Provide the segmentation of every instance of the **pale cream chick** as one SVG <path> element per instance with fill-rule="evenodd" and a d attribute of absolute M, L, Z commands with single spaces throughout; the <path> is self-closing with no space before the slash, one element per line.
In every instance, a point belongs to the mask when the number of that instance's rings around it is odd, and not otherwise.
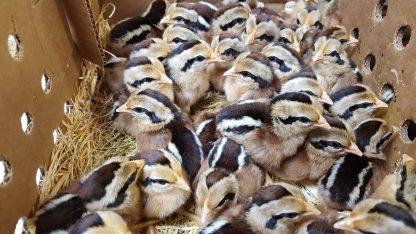
<path fill-rule="evenodd" d="M 280 31 L 278 27 L 273 20 L 273 18 L 264 14 L 254 16 L 256 15 L 250 15 L 246 22 L 246 31 L 243 35 L 243 39 L 244 39 L 247 46 L 249 47 L 250 51 L 259 51 L 265 46 L 270 43 L 278 40 Z"/>
<path fill-rule="evenodd" d="M 116 92 L 122 90 L 124 87 L 123 78 L 124 80 L 124 68 L 129 59 L 125 58 L 112 57 L 112 58 L 108 60 L 106 64 L 104 66 L 104 81 L 105 79 L 107 85 L 110 90 Z"/>
<path fill-rule="evenodd" d="M 218 9 L 214 16 L 213 20 L 211 24 L 210 33 L 214 36 L 220 35 L 221 33 L 225 32 L 241 34 L 244 30 L 246 21 L 250 15 L 251 11 L 250 7 L 245 3 L 232 3 L 234 4 L 229 4 L 222 7 Z"/>
<path fill-rule="evenodd" d="M 164 61 L 170 52 L 171 49 L 169 44 L 165 41 L 159 38 L 149 38 L 139 43 L 134 46 L 132 51 L 129 56 L 130 61 L 131 60 L 138 57 L 144 56 L 150 58 L 158 59 L 160 61 Z"/>
<path fill-rule="evenodd" d="M 279 37 L 278 42 L 286 45 L 290 48 L 296 51 L 297 53 L 302 54 L 303 49 L 304 51 L 303 44 L 303 39 L 304 33 L 303 33 L 301 28 L 298 28 L 294 30 L 290 28 L 283 28 L 285 29 L 281 29 Z"/>
<path fill-rule="evenodd" d="M 69 229 L 68 233 L 71 234 L 130 234 L 132 233 L 123 218 L 116 213 L 111 211 L 99 211 L 92 213 L 85 216 L 79 220 Z"/>
<path fill-rule="evenodd" d="M 181 44 L 190 40 L 200 40 L 200 38 L 196 33 L 194 29 L 184 24 L 171 24 L 164 30 L 163 35 L 163 40 L 170 44 L 172 50 L 176 48 Z"/>
<path fill-rule="evenodd" d="M 286 81 L 289 77 L 301 71 L 303 65 L 297 53 L 283 44 L 277 43 L 273 43 L 275 44 L 270 44 L 263 48 L 262 52 L 269 60 L 272 65 L 274 74 L 282 81 Z"/>

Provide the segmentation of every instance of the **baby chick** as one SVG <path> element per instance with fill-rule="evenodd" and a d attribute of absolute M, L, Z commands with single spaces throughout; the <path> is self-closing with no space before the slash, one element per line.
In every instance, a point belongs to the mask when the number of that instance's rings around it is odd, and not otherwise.
<path fill-rule="evenodd" d="M 278 183 L 276 184 L 260 188 L 255 194 L 245 209 L 245 218 L 252 230 L 256 233 L 272 234 L 273 233 L 293 233 L 296 223 L 300 221 L 303 217 L 310 215 L 319 215 L 320 211 L 309 204 L 306 199 L 297 187 L 286 183 Z"/>
<path fill-rule="evenodd" d="M 329 209 L 325 209 L 320 215 L 315 215 L 307 216 L 303 217 L 303 219 L 299 221 L 294 233 L 299 234 L 315 234 L 319 233 L 324 234 L 322 233 L 329 234 L 343 234 L 345 231 L 338 229 L 334 228 L 333 225 L 338 221 L 344 217 L 344 215 L 334 210 Z"/>
<path fill-rule="evenodd" d="M 106 83 L 107 86 L 111 91 L 116 92 L 124 88 L 125 88 L 123 82 L 123 75 L 124 67 L 128 60 L 125 58 L 111 57 L 107 62 L 103 67 L 104 67 L 104 79 Z"/>
<path fill-rule="evenodd" d="M 200 167 L 203 157 L 202 145 L 193 130 L 191 125 L 185 117 L 179 110 L 177 106 L 170 101 L 168 97 L 158 92 L 149 89 L 130 96 L 126 103 L 118 108 L 117 112 L 129 113 L 133 117 L 131 126 L 134 126 L 134 130 L 138 135 L 135 136 L 138 147 L 141 151 L 145 151 L 153 149 L 168 149 L 182 164 L 186 171 L 190 181 L 193 181 Z"/>
<path fill-rule="evenodd" d="M 213 62 L 212 58 L 213 54 L 209 45 L 204 40 L 192 40 L 185 42 L 171 52 L 167 58 L 165 67 L 167 75 L 173 80 L 175 91 L 175 101 L 181 109 L 182 111 L 189 112 L 192 105 L 205 94 L 209 87 L 209 75 L 206 71 L 206 68 L 209 63 Z"/>
<path fill-rule="evenodd" d="M 317 34 L 315 41 L 319 38 L 323 36 L 338 39 L 347 53 L 349 58 L 350 57 L 351 57 L 357 47 L 359 42 L 356 38 L 349 34 L 346 28 L 342 26 L 335 26 L 326 29 Z"/>
<path fill-rule="evenodd" d="M 88 211 L 109 210 L 113 211 L 124 217 L 129 224 L 137 223 L 142 218 L 141 199 L 141 195 L 139 189 L 136 184 L 140 171 L 143 166 L 143 161 L 129 161 L 127 157 L 113 157 L 91 172 L 70 188 L 70 192 L 76 194 L 84 201 Z"/>
<path fill-rule="evenodd" d="M 268 98 L 272 96 L 274 92 L 280 90 L 280 81 L 275 76 L 273 72 L 272 66 L 268 59 L 262 54 L 258 52 L 247 52 L 240 55 L 236 60 L 231 68 L 224 73 L 225 78 L 224 83 L 224 89 L 227 101 L 232 102 L 239 100 L 255 99 L 264 98 Z"/>
<path fill-rule="evenodd" d="M 318 10 L 312 10 L 308 11 L 307 9 L 302 9 L 297 13 L 296 20 L 297 27 L 300 28 L 302 33 L 304 34 L 311 33 L 309 32 L 315 33 L 323 29 L 323 25 L 320 21 L 321 16 Z"/>
<path fill-rule="evenodd" d="M 147 38 L 154 37 L 160 37 L 162 33 L 161 30 L 156 27 L 156 24 L 158 24 L 167 8 L 169 4 L 164 0 L 156 0 L 152 2 L 152 3 L 147 11 L 146 11 L 144 16 L 139 16 L 131 18 L 126 19 L 117 23 L 111 30 L 110 35 L 110 48 L 113 53 L 119 56 L 127 57 L 130 53 L 132 49 L 134 44 L 138 43 Z"/>
<path fill-rule="evenodd" d="M 135 45 L 129 56 L 130 61 L 131 60 L 137 57 L 145 56 L 146 57 L 157 59 L 162 62 L 163 62 L 168 55 L 170 51 L 170 45 L 165 41 L 159 38 L 149 38 Z"/>
<path fill-rule="evenodd" d="M 243 42 L 238 34 L 232 33 L 222 33 L 218 36 L 214 36 L 211 45 L 214 54 L 213 57 L 215 62 L 209 65 L 207 70 L 210 75 L 210 80 L 211 84 L 216 90 L 220 91 L 224 91 L 223 85 L 224 81 L 224 74 L 227 70 L 231 68 L 232 64 L 240 54 L 248 51 L 248 49 Z"/>
<path fill-rule="evenodd" d="M 380 199 L 366 199 L 355 206 L 348 218 L 345 218 L 334 224 L 334 227 L 340 229 L 355 233 L 376 233 L 385 234 L 392 233 L 403 234 L 416 233 L 416 221 L 415 216 L 411 211 L 396 205 L 387 202 Z"/>
<path fill-rule="evenodd" d="M 289 158 L 282 162 L 280 169 L 272 173 L 283 180 L 298 181 L 307 179 L 312 180 L 317 180 L 323 176 L 337 159 L 347 153 L 351 153 L 362 157 L 362 153 L 355 143 L 355 137 L 352 129 L 337 118 L 325 117 L 331 128 L 329 129 L 315 129 L 311 131 L 305 144 L 294 156 Z"/>
<path fill-rule="evenodd" d="M 268 171 L 272 173 L 280 168 L 281 162 L 287 158 L 293 156 L 304 143 L 310 131 L 318 127 L 331 128 L 322 115 L 323 110 L 320 104 L 305 94 L 301 93 L 285 93 L 277 96 L 270 103 L 247 101 L 231 105 L 224 108 L 218 113 L 216 119 L 217 129 L 225 136 L 230 138 L 243 146 L 254 161 Z"/>
<path fill-rule="evenodd" d="M 202 174 L 199 179 L 197 187 L 195 191 L 195 197 L 196 213 L 200 218 L 201 225 L 211 221 L 223 212 L 232 205 L 236 204 L 239 193 L 239 185 L 236 177 L 234 174 L 223 169 L 210 168 L 203 173 Z"/>
<path fill-rule="evenodd" d="M 124 83 L 130 93 L 144 91 L 142 90 L 149 89 L 154 90 L 159 92 L 165 95 L 172 101 L 174 100 L 174 96 L 172 84 L 172 80 L 165 74 L 165 70 L 163 64 L 158 60 L 150 57 L 146 57 L 142 56 L 131 59 L 126 65 L 124 71 Z"/>
<path fill-rule="evenodd" d="M 274 19 L 277 15 L 277 13 L 275 16 L 267 14 L 259 14 L 257 15 L 250 15 L 246 22 L 246 28 L 245 33 L 243 37 L 247 46 L 249 47 L 250 51 L 259 51 L 265 46 L 270 43 L 278 40 L 279 36 L 279 27 L 275 24 Z"/>
<path fill-rule="evenodd" d="M 330 97 L 333 102 L 330 108 L 330 112 L 335 115 L 349 123 L 353 127 L 357 126 L 362 121 L 372 117 L 375 113 L 381 109 L 385 109 L 389 106 L 379 99 L 375 93 L 368 87 L 363 85 L 351 85 L 353 86 L 348 86 L 337 91 L 330 95 Z"/>
<path fill-rule="evenodd" d="M 287 46 L 295 51 L 300 54 L 303 54 L 304 49 L 302 45 L 304 44 L 303 41 L 304 32 L 303 34 L 301 27 L 294 30 L 291 28 L 285 28 L 280 31 L 280 35 L 278 41 L 279 43 L 287 45 Z"/>
<path fill-rule="evenodd" d="M 194 117 L 194 120 L 195 132 L 199 139 L 203 147 L 204 154 L 204 158 L 206 158 L 207 157 L 215 142 L 219 137 L 219 133 L 217 133 L 216 129 L 215 118 L 216 114 L 215 113 L 207 112 L 201 112 Z"/>
<path fill-rule="evenodd" d="M 282 81 L 287 80 L 290 76 L 295 74 L 301 71 L 302 67 L 302 62 L 296 52 L 285 45 L 280 43 L 273 43 L 275 44 L 270 44 L 263 48 L 262 52 L 269 60 L 273 67 L 273 71 L 278 78 Z"/>
<path fill-rule="evenodd" d="M 198 2 L 192 3 L 188 2 L 172 3 L 167 10 L 167 12 L 160 22 L 163 25 L 168 25 L 176 23 L 181 23 L 186 25 L 194 29 L 196 33 L 200 38 L 205 39 L 206 34 L 209 30 L 212 20 L 217 9 L 216 7 L 210 4 L 206 4 L 205 2 Z"/>
<path fill-rule="evenodd" d="M 165 150 L 152 150 L 140 153 L 130 158 L 135 160 L 142 159 L 146 160 L 138 184 L 142 192 L 143 200 L 143 214 L 147 219 L 154 218 L 163 219 L 170 215 L 183 205 L 184 205 L 191 193 L 191 190 L 186 173 L 182 166 L 180 161 L 172 154 Z"/>
<path fill-rule="evenodd" d="M 65 232 L 85 214 L 87 213 L 87 209 L 85 203 L 81 197 L 77 195 L 68 193 L 63 193 L 56 196 L 50 200 L 45 203 L 37 210 L 33 219 L 36 229 L 36 233 L 52 233 Z"/>
<path fill-rule="evenodd" d="M 304 93 L 312 97 L 316 98 L 319 102 L 331 105 L 333 103 L 328 94 L 324 91 L 322 87 L 318 82 L 315 75 L 310 72 L 300 72 L 290 77 L 287 81 L 283 83 L 281 93 L 295 92 L 299 92 Z"/>
<path fill-rule="evenodd" d="M 171 49 L 175 49 L 181 44 L 190 40 L 200 40 L 199 36 L 197 34 L 196 36 L 196 31 L 192 28 L 184 24 L 172 24 L 167 27 L 163 33 L 163 40 L 170 44 L 171 48 Z"/>
<path fill-rule="evenodd" d="M 97 234 L 101 233 L 124 234 L 132 234 L 123 218 L 116 213 L 111 211 L 99 211 L 86 215 L 79 220 L 69 229 L 68 234 Z"/>
<path fill-rule="evenodd" d="M 221 33 L 226 32 L 240 34 L 244 31 L 246 22 L 251 12 L 250 8 L 247 4 L 243 3 L 234 3 L 225 5 L 217 10 L 215 14 L 210 28 L 212 36 L 220 35 Z"/>
<path fill-rule="evenodd" d="M 260 187 L 265 181 L 265 176 L 262 170 L 256 165 L 252 161 L 245 151 L 243 147 L 232 140 L 222 136 L 214 145 L 208 156 L 202 164 L 201 168 L 198 174 L 201 174 L 210 168 L 219 168 L 235 174 L 239 185 L 240 190 L 238 198 L 238 201 L 243 201 L 252 196 Z M 195 185 L 192 187 L 196 187 L 196 183 Z"/>

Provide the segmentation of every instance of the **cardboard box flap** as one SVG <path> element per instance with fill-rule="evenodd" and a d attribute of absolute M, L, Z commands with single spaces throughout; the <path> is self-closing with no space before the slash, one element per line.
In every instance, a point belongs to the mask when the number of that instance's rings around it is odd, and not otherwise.
<path fill-rule="evenodd" d="M 105 62 L 105 58 L 102 47 L 98 39 L 98 34 L 93 14 L 91 8 L 90 2 L 85 0 L 64 0 L 65 11 L 67 19 L 71 32 L 74 41 L 82 57 L 100 66 L 102 66 Z"/>

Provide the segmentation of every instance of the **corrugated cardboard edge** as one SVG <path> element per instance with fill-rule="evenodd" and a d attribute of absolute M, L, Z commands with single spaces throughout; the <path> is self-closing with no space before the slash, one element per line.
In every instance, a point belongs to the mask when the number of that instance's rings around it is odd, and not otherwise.
<path fill-rule="evenodd" d="M 65 10 L 66 15 L 73 39 L 82 57 L 102 67 L 105 62 L 105 58 L 103 49 L 99 41 L 97 27 L 96 29 L 95 23 L 94 16 L 97 17 L 97 7 L 96 2 L 91 3 L 87 0 L 64 0 Z M 94 7 L 94 15 L 92 10 L 91 5 L 95 6 Z"/>

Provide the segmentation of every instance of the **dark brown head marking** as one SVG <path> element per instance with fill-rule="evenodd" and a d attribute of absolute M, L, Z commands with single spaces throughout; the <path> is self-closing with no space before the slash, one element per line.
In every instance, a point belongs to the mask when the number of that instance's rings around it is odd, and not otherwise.
<path fill-rule="evenodd" d="M 253 205 L 261 206 L 271 201 L 278 200 L 283 197 L 292 195 L 287 189 L 282 186 L 277 184 L 278 185 L 274 185 L 266 186 L 261 188 L 253 195 L 252 202 Z"/>
<path fill-rule="evenodd" d="M 208 188 L 209 188 L 216 183 L 226 177 L 230 175 L 230 173 L 222 169 L 215 169 L 206 176 L 206 184 Z"/>

